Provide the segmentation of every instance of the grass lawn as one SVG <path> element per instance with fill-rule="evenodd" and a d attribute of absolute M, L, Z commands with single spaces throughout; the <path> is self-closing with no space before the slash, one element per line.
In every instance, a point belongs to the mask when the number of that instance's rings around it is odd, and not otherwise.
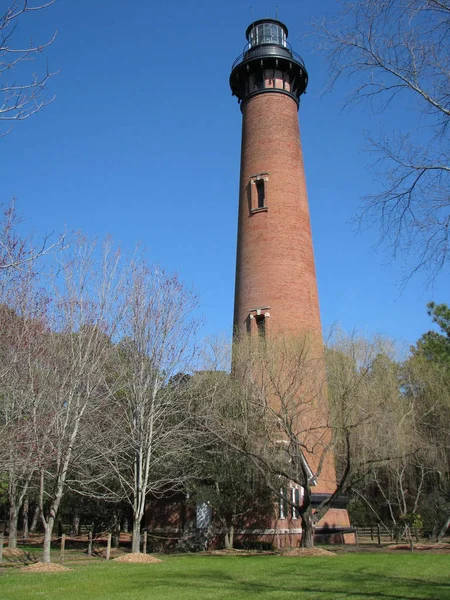
<path fill-rule="evenodd" d="M 369 600 L 373 599 L 394 600 L 416 599 L 425 600 L 450 600 L 450 555 L 398 554 L 359 554 L 354 553 L 331 557 L 225 556 L 200 556 L 196 555 L 162 556 L 162 564 L 129 564 L 101 561 L 71 565 L 74 571 L 59 573 L 25 573 L 13 568 L 0 569 L 0 600 L 67 600 L 148 600 L 265 599 L 309 599 L 313 600 L 349 598 L 353 600 Z"/>

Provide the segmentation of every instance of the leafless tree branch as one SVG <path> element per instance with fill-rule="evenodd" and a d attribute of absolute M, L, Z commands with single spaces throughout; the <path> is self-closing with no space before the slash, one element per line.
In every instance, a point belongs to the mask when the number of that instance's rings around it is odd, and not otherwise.
<path fill-rule="evenodd" d="M 27 119 L 53 101 L 55 97 L 46 98 L 45 93 L 49 79 L 58 74 L 59 71 L 50 71 L 47 64 L 44 75 L 32 74 L 28 81 L 17 81 L 14 77 L 15 70 L 21 76 L 21 66 L 34 59 L 41 54 L 55 41 L 57 33 L 44 43 L 36 45 L 31 41 L 29 46 L 24 48 L 14 46 L 14 35 L 20 22 L 26 14 L 44 10 L 51 6 L 56 0 L 34 6 L 30 6 L 27 0 L 14 0 L 0 17 L 0 121 L 19 121 Z M 2 135 L 6 135 L 10 130 L 6 130 Z"/>
<path fill-rule="evenodd" d="M 447 265 L 449 260 L 450 178 L 448 128 L 450 121 L 450 57 L 449 48 L 450 26 L 450 8 L 446 0 L 353 0 L 344 4 L 344 10 L 337 19 L 323 21 L 317 25 L 322 38 L 322 48 L 329 60 L 331 77 L 329 90 L 342 77 L 347 76 L 356 83 L 346 101 L 346 105 L 367 102 L 373 111 L 385 111 L 395 104 L 407 102 L 417 112 L 417 131 L 385 136 L 379 142 L 369 137 L 369 150 L 377 157 L 374 166 L 375 178 L 382 191 L 365 196 L 366 208 L 362 214 L 363 222 L 381 225 L 381 241 L 389 244 L 394 258 L 401 252 L 414 256 L 414 266 L 409 275 L 426 268 L 431 280 Z"/>

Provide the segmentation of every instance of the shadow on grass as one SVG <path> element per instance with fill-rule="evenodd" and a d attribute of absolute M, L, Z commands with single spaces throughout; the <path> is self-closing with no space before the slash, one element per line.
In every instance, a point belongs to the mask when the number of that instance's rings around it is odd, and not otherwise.
<path fill-rule="evenodd" d="M 294 559 L 290 566 L 273 564 L 274 569 L 267 568 L 259 575 L 257 570 L 239 569 L 231 570 L 203 568 L 192 573 L 187 569 L 180 573 L 170 572 L 170 578 L 165 574 L 154 572 L 148 575 L 148 585 L 163 592 L 171 590 L 173 597 L 177 597 L 176 590 L 191 589 L 197 598 L 209 597 L 212 592 L 217 597 L 244 597 L 253 598 L 259 596 L 309 598 L 341 598 L 397 600 L 450 600 L 450 583 L 439 583 L 424 579 L 384 573 L 337 570 L 328 562 L 308 565 Z M 131 584 L 137 588 L 142 586 L 142 580 Z M 367 571 L 367 566 L 363 566 L 363 571 Z"/>
<path fill-rule="evenodd" d="M 20 555 L 19 553 L 10 555 L 7 550 L 3 553 L 1 567 L 22 567 L 34 563 L 38 560 L 35 555 L 29 552 L 24 550 L 20 550 Z"/>
<path fill-rule="evenodd" d="M 100 599 L 109 600 L 115 598 L 123 600 L 202 600 L 216 598 L 223 600 L 249 600 L 257 597 L 263 600 L 335 600 L 450 600 L 450 582 L 446 576 L 449 561 L 443 556 L 429 557 L 381 556 L 353 555 L 331 558 L 262 556 L 258 557 L 211 557 L 193 556 L 163 557 L 163 563 L 153 565 L 110 563 L 97 559 L 89 565 L 81 565 L 70 572 L 46 579 L 46 597 L 58 600 L 71 599 L 76 588 L 78 600 Z M 31 577 L 11 573 L 11 577 L 2 580 L 2 586 L 7 585 L 6 598 L 23 599 L 41 598 L 41 591 L 35 583 L 42 574 Z"/>

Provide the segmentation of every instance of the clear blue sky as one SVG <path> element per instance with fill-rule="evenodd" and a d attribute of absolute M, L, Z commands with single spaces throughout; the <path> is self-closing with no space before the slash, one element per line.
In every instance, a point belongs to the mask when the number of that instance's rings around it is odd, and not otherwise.
<path fill-rule="evenodd" d="M 47 53 L 50 69 L 62 69 L 48 89 L 57 96 L 55 102 L 30 120 L 20 123 L 2 140 L 1 201 L 6 204 L 14 194 L 28 229 L 40 234 L 69 229 L 84 229 L 89 235 L 101 237 L 109 233 L 127 250 L 142 241 L 151 259 L 176 272 L 199 293 L 204 336 L 231 332 L 233 308 L 241 120 L 240 108 L 227 86 L 231 63 L 244 48 L 246 27 L 252 19 L 251 2 L 255 18 L 275 17 L 275 3 L 257 0 L 142 2 L 119 0 L 57 0 L 55 5 L 20 22 L 19 36 L 41 42 L 58 29 L 58 38 Z M 361 205 L 360 197 L 374 190 L 375 184 L 367 167 L 372 160 L 364 150 L 364 130 L 376 131 L 382 124 L 386 133 L 412 116 L 400 105 L 381 115 L 371 115 L 367 106 L 341 111 L 349 82 L 342 82 L 334 92 L 322 97 L 327 80 L 327 64 L 309 36 L 311 19 L 333 14 L 338 7 L 337 1 L 279 1 L 279 18 L 288 25 L 291 45 L 303 56 L 311 78 L 299 112 L 310 205 L 323 328 L 339 321 L 344 328 L 384 334 L 407 343 L 415 341 L 430 325 L 425 306 L 428 301 L 450 302 L 448 274 L 442 274 L 431 289 L 417 276 L 401 292 L 402 264 L 390 263 L 383 247 L 376 249 L 377 229 L 356 233 L 352 221 Z M 1 9 L 10 3 L 0 0 Z"/>

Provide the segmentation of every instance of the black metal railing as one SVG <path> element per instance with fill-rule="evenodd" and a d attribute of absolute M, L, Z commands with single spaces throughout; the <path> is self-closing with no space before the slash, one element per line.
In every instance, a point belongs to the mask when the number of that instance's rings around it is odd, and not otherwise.
<path fill-rule="evenodd" d="M 245 60 L 245 56 L 247 55 L 249 51 L 254 50 L 258 48 L 263 48 L 264 46 L 277 47 L 283 50 L 287 50 L 295 61 L 301 64 L 302 67 L 306 69 L 306 67 L 302 57 L 298 53 L 293 50 L 291 45 L 286 41 L 286 45 L 282 45 L 271 43 L 260 44 L 252 46 L 248 43 L 245 47 L 243 52 L 236 58 L 232 65 L 231 71 L 239 64 Z M 277 56 L 274 54 L 270 54 L 267 56 Z M 284 58 L 281 52 L 279 56 Z"/>

